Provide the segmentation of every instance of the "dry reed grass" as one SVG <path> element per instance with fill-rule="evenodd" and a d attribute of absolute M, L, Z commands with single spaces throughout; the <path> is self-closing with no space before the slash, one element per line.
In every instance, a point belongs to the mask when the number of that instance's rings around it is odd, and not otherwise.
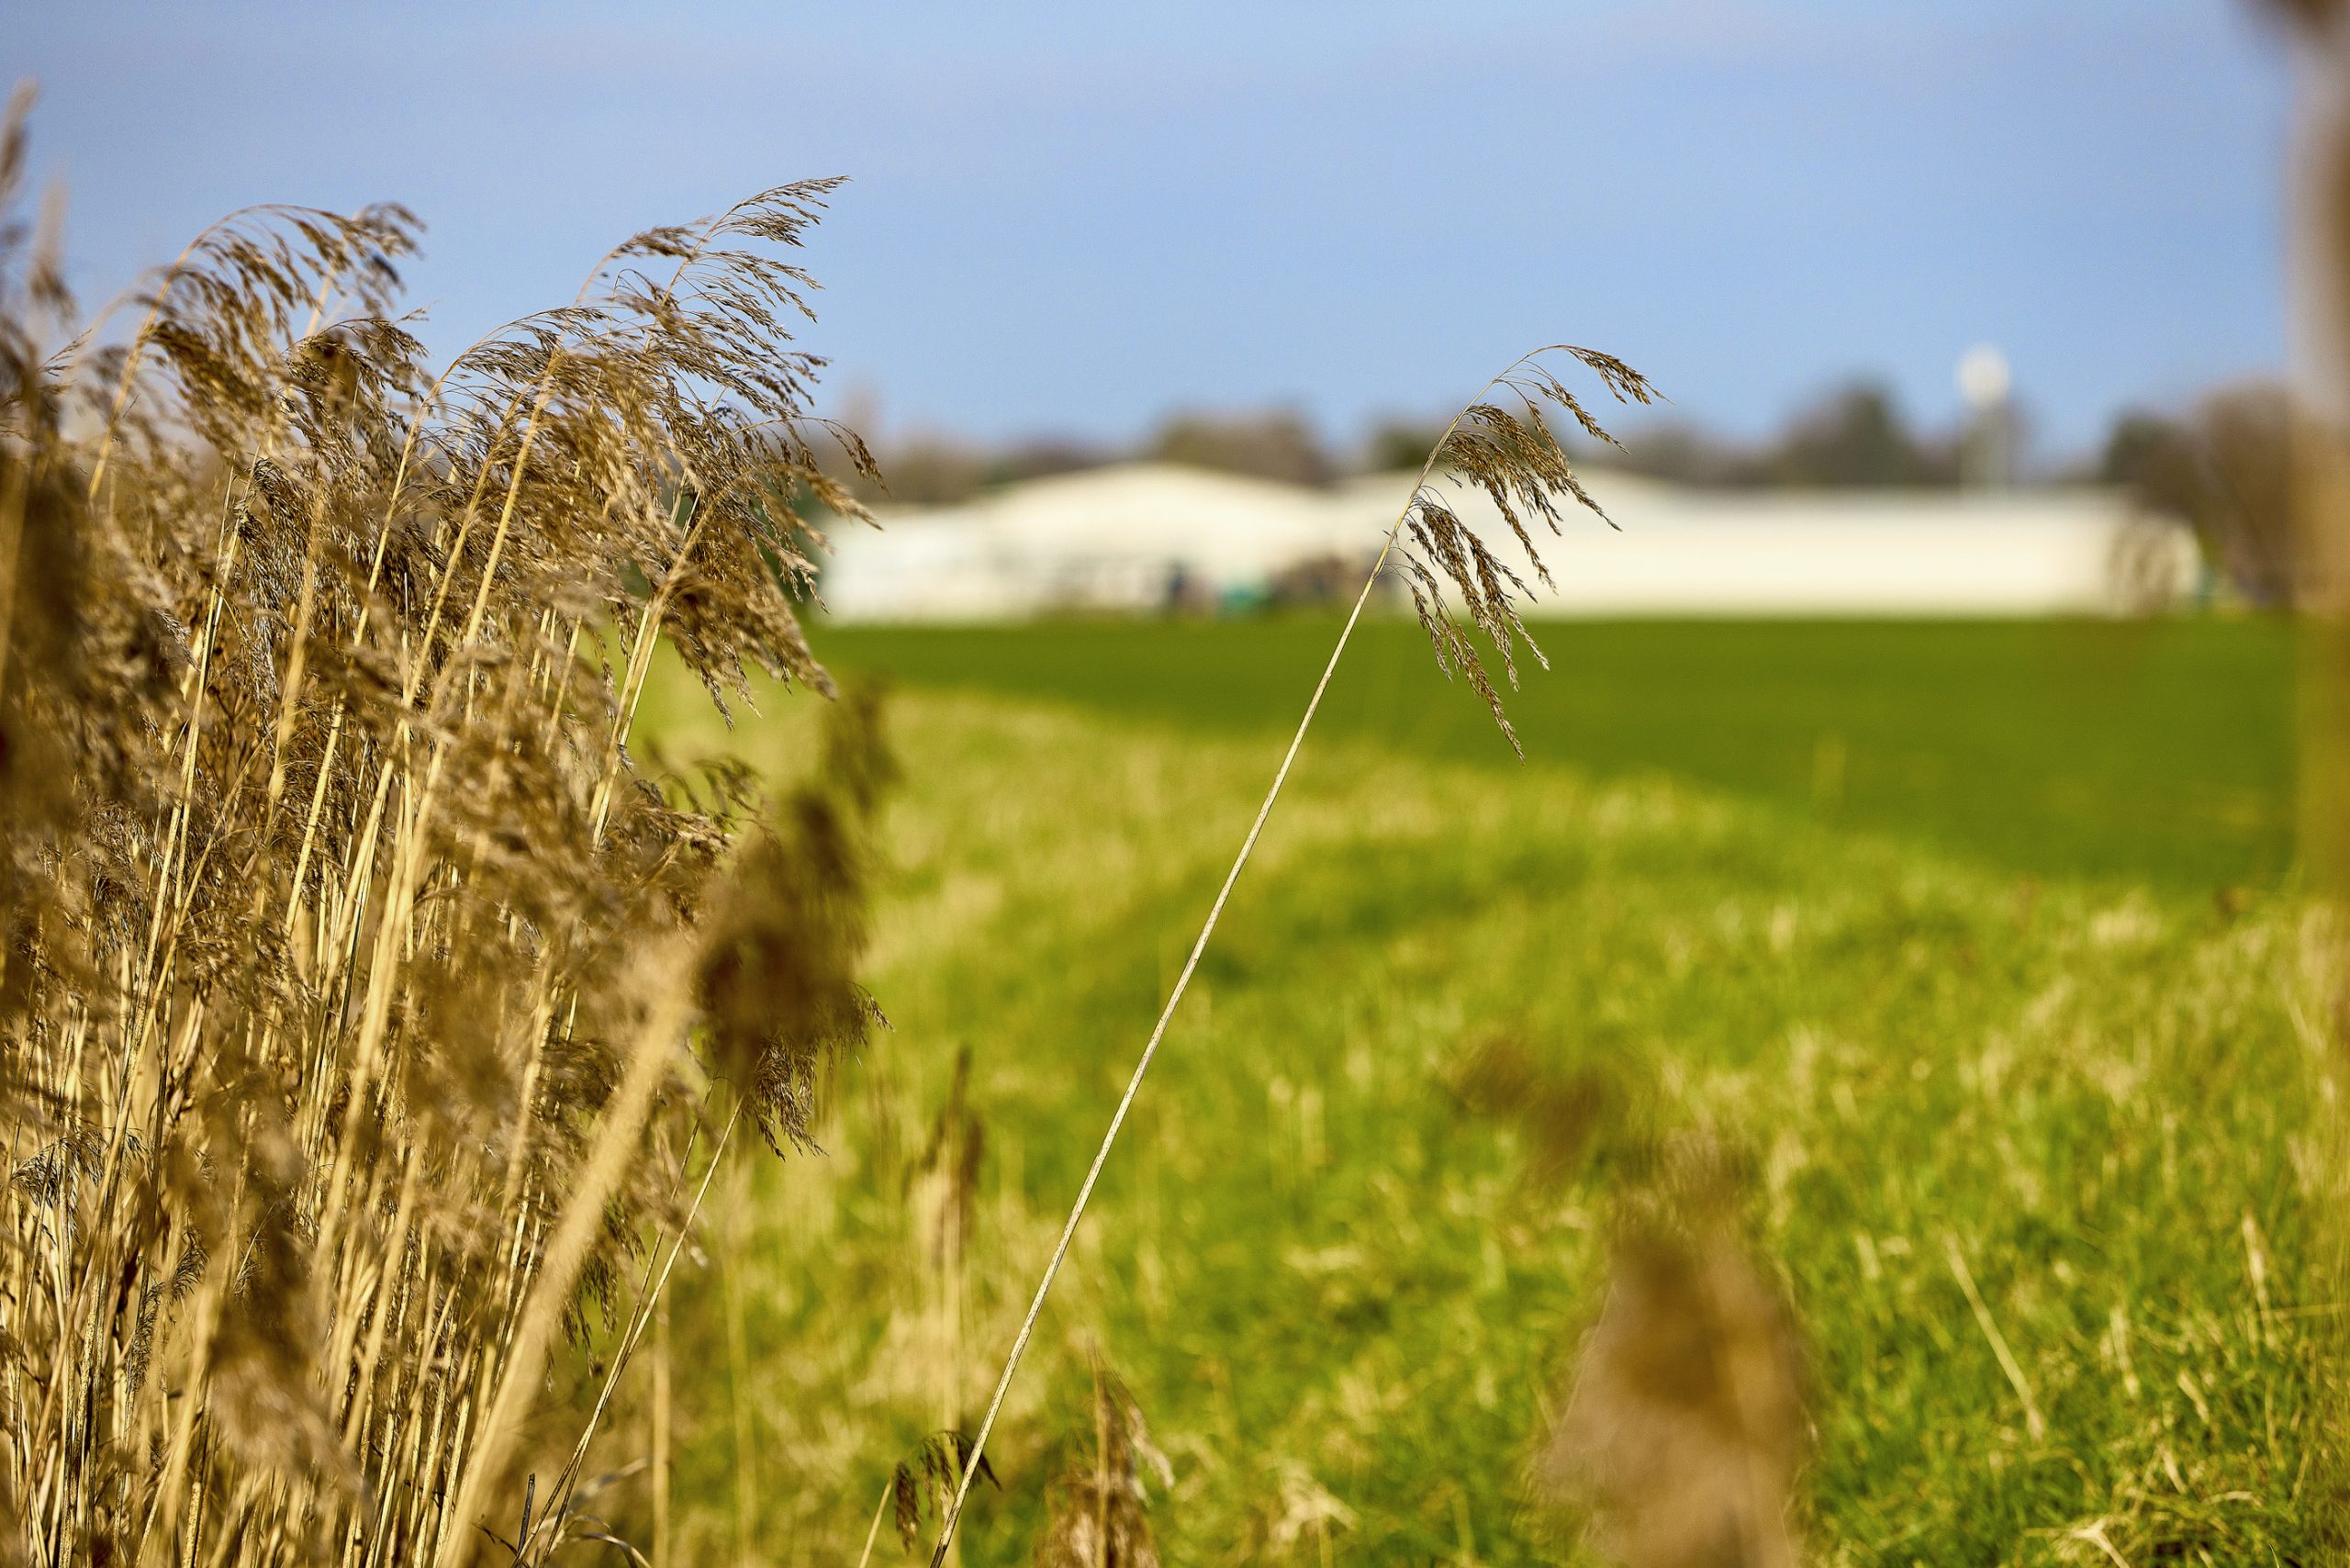
<path fill-rule="evenodd" d="M 657 643 L 673 646 L 722 708 L 751 669 L 828 691 L 791 605 L 811 577 L 807 503 L 861 515 L 817 464 L 808 392 L 820 363 L 790 341 L 811 283 L 791 260 L 834 182 L 778 186 L 708 220 L 639 233 L 604 257 L 573 303 L 507 325 L 432 374 L 395 301 L 420 226 L 405 210 L 247 209 L 207 229 L 136 298 L 137 328 L 115 342 L 79 323 L 58 274 L 56 218 L 24 219 L 24 91 L 0 139 L 0 1078 L 11 1164 L 0 1308 L 0 1560 L 19 1562 L 456 1563 L 486 1547 L 522 1563 L 602 1531 L 584 1510 L 583 1458 L 739 1119 L 780 1148 L 802 1137 L 826 1062 L 875 1016 L 860 987 L 863 824 L 889 772 L 869 704 L 844 704 L 827 759 L 771 820 L 739 775 L 666 794 L 638 771 L 624 743 Z M 599 1314 L 619 1327 L 608 1365 L 576 1390 L 583 1417 L 543 1419 L 551 1350 Z"/>

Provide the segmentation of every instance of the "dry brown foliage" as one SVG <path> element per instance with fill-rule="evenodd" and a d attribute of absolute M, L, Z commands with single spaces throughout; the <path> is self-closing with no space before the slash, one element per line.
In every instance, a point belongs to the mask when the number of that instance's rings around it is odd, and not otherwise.
<path fill-rule="evenodd" d="M 1522 1044 L 1506 1035 L 1498 1035 L 1474 1047 L 1449 1075 L 1449 1087 L 1467 1110 L 1516 1126 L 1524 1141 L 1527 1185 L 1539 1192 L 1554 1192 L 1572 1177 L 1616 1132 L 1614 1124 L 1621 1119 L 1623 1090 L 1606 1077 L 1587 1068 L 1561 1077 L 1546 1070 Z"/>
<path fill-rule="evenodd" d="M 1039 1568 L 1158 1568 L 1160 1560 L 1147 1519 L 1148 1478 L 1154 1476 L 1162 1489 L 1172 1485 L 1172 1471 L 1166 1458 L 1153 1443 L 1137 1402 L 1096 1351 L 1091 1358 L 1091 1390 L 1084 1420 L 1071 1433 L 1063 1465 L 1047 1490 L 1048 1520 L 1035 1551 Z"/>
<path fill-rule="evenodd" d="M 1698 1139 L 1670 1145 L 1655 1182 L 1629 1193 L 1618 1226 L 1605 1305 L 1579 1350 L 1565 1406 L 1537 1464 L 1536 1484 L 1548 1502 L 1583 1526 L 1595 1547 L 1628 1568 L 1790 1568 L 1800 1560 L 1792 1520 L 1797 1474 L 1810 1446 L 1803 1361 L 1791 1312 L 1774 1276 L 1740 1234 L 1730 1170 L 1716 1150 Z"/>
<path fill-rule="evenodd" d="M 395 302 L 419 224 L 404 210 L 247 209 L 215 224 L 142 291 L 127 337 L 81 328 L 57 276 L 53 234 L 23 221 L 24 94 L 0 140 L 0 1088 L 12 1165 L 0 1297 L 0 1561 L 405 1563 L 466 1559 L 524 1490 L 509 1475 L 558 1334 L 600 1310 L 623 1326 L 609 1378 L 624 1367 L 698 1197 L 684 1177 L 705 1103 L 748 1116 L 775 1143 L 802 1138 L 823 1064 L 874 1016 L 858 984 L 863 823 L 887 772 L 869 708 L 847 708 L 830 765 L 769 821 L 739 778 L 666 791 L 638 769 L 624 743 L 652 659 L 666 642 L 724 705 L 754 669 L 828 690 L 791 604 L 811 577 L 807 502 L 860 514 L 815 462 L 807 394 L 819 363 L 790 342 L 811 283 L 790 260 L 833 183 L 782 185 L 709 220 L 639 233 L 604 257 L 574 303 L 510 323 L 433 374 Z M 535 1562 L 574 1533 L 584 1435 L 510 1547 Z"/>
<path fill-rule="evenodd" d="M 2259 0 L 2258 7 L 2274 14 L 2297 26 L 2316 29 L 2331 25 L 2339 17 L 2344 8 L 2342 0 Z"/>

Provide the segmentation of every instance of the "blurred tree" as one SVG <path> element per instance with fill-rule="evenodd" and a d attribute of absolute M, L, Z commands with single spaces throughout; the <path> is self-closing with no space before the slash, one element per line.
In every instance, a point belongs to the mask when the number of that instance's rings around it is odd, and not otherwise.
<path fill-rule="evenodd" d="M 2128 487 L 2148 509 L 2181 517 L 2194 528 L 2207 559 L 2250 603 L 2265 608 L 2288 608 L 2296 598 L 2297 563 L 2292 521 L 2289 461 L 2291 410 L 2282 386 L 2255 383 L 2206 396 L 2185 418 L 2174 420 L 2137 410 L 2121 417 L 2109 440 L 2099 475 L 2105 481 Z"/>
<path fill-rule="evenodd" d="M 1756 484 L 1758 463 L 1754 454 L 1685 420 L 1667 419 L 1657 421 L 1626 437 L 1622 452 L 1609 454 L 1595 450 L 1578 454 L 1667 482 L 1703 487 L 1734 487 Z"/>
<path fill-rule="evenodd" d="M 994 455 L 986 465 L 985 481 L 990 487 L 1101 467 L 1118 461 L 1122 454 L 1113 449 L 1074 439 L 1045 437 L 1019 443 Z"/>
<path fill-rule="evenodd" d="M 969 498 L 979 489 L 987 476 L 988 460 L 980 452 L 957 442 L 934 436 L 912 435 L 878 454 L 887 490 L 877 498 L 906 505 L 951 505 Z"/>
<path fill-rule="evenodd" d="M 1444 434 L 1442 421 L 1388 420 L 1374 426 L 1365 443 L 1360 463 L 1365 472 L 1375 473 L 1416 471 Z"/>
<path fill-rule="evenodd" d="M 1764 481 L 1780 486 L 1813 487 L 1889 487 L 1954 484 L 1958 476 L 1955 455 L 1947 446 L 1921 440 L 1911 431 L 1891 391 L 1877 384 L 1863 382 L 1848 386 L 1796 417 L 1774 449 L 1760 464 Z"/>
<path fill-rule="evenodd" d="M 1621 451 L 1606 452 L 1579 444 L 1577 456 L 1673 483 L 1703 487 L 1814 488 L 1942 487 L 1955 485 L 1960 477 L 1960 441 L 1925 437 L 1912 429 L 1889 389 L 1863 380 L 1844 386 L 1796 414 L 1775 438 L 1759 444 L 1736 443 L 1684 420 L 1662 420 L 1627 435 Z"/>
<path fill-rule="evenodd" d="M 1120 459 L 1116 450 L 1073 440 L 1040 438 L 993 451 L 945 437 L 916 433 L 882 447 L 875 455 L 883 477 L 880 483 L 856 473 L 845 453 L 834 454 L 826 471 L 868 504 L 890 503 L 914 506 L 957 505 L 998 486 L 1101 466 Z"/>
<path fill-rule="evenodd" d="M 1146 454 L 1158 460 L 1305 485 L 1326 485 L 1335 476 L 1336 466 L 1309 423 L 1294 411 L 1280 410 L 1256 414 L 1214 415 L 1181 412 L 1163 423 Z"/>

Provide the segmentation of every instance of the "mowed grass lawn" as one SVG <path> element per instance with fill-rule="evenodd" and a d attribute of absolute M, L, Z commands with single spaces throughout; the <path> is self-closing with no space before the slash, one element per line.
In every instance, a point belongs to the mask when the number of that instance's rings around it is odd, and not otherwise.
<path fill-rule="evenodd" d="M 1543 1562 L 1571 1557 L 1529 1504 L 1525 1471 L 1603 1292 L 1621 1170 L 1603 1152 L 1545 1182 L 1516 1122 L 1470 1109 L 1453 1090 L 1463 1064 L 1495 1041 L 1608 1085 L 1617 1124 L 1649 1138 L 1700 1133 L 1745 1154 L 1751 1232 L 1802 1318 L 1817 1439 L 1801 1506 L 1820 1562 L 2330 1562 L 2342 1547 L 2325 1356 L 2340 1303 L 2321 1261 L 2329 1175 L 2320 927 L 2288 884 L 2289 646 L 2273 625 L 2196 622 L 2161 626 L 1568 626 L 1547 634 L 1557 672 L 1531 678 L 1514 711 L 1533 760 L 1513 764 L 1465 690 L 1443 686 L 1408 628 L 1375 623 L 1339 682 L 1115 1154 L 990 1451 L 1003 1486 L 974 1503 L 966 1562 L 1027 1562 L 1098 1352 L 1130 1385 L 1174 1472 L 1151 1510 L 1169 1562 Z M 845 671 L 888 670 L 904 784 L 887 818 L 872 982 L 895 1027 L 841 1074 L 818 1154 L 745 1161 L 677 1300 L 680 1561 L 855 1563 L 893 1463 L 940 1426 L 970 1426 L 1148 1025 L 1265 784 L 1333 626 L 1311 622 L 950 632 L 818 631 L 818 651 Z M 647 734 L 674 760 L 724 748 L 785 778 L 806 765 L 811 701 L 784 697 L 727 735 L 674 689 L 657 696 Z M 966 1053 L 965 1141 L 979 1141 L 968 1214 L 946 1227 L 958 1159 L 935 1137 Z"/>

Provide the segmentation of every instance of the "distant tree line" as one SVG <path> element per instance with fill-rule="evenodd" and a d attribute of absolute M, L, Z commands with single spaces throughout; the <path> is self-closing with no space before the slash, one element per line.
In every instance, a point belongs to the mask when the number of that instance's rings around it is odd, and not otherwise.
<path fill-rule="evenodd" d="M 1947 487 L 1960 484 L 1975 470 L 1986 440 L 1996 438 L 2006 452 L 2019 448 L 2022 433 L 2013 410 L 2001 410 L 1945 435 L 1924 431 L 1914 426 L 1888 387 L 1866 380 L 1847 384 L 1801 409 L 1774 435 L 1761 442 L 1738 442 L 1684 420 L 1662 418 L 1628 431 L 1620 448 L 1603 451 L 1576 433 L 1569 445 L 1587 461 L 1683 485 L 1731 488 Z M 1401 420 L 1375 429 L 1363 449 L 1363 466 L 1373 470 L 1416 465 L 1439 431 Z"/>
<path fill-rule="evenodd" d="M 861 498 L 915 505 L 953 505 L 1003 485 L 1137 459 L 1160 461 L 1307 486 L 1326 485 L 1348 471 L 1361 467 L 1337 455 L 1305 417 L 1292 409 L 1218 413 L 1186 411 L 1169 416 L 1143 442 L 1129 446 L 1062 438 L 1034 439 L 991 449 L 947 437 L 917 433 L 886 444 L 878 454 L 888 487 L 866 483 Z M 842 477 L 854 487 L 858 481 L 844 462 Z"/>
<path fill-rule="evenodd" d="M 1743 488 L 1930 487 L 1956 486 L 1964 472 L 1964 433 L 1941 438 L 1915 429 L 1889 388 L 1861 381 L 1842 387 L 1797 412 L 1774 438 L 1754 444 L 1731 442 L 1683 420 L 1661 421 L 1628 437 L 1617 465 L 1662 479 L 1698 486 Z"/>
<path fill-rule="evenodd" d="M 889 498 L 909 504 L 953 504 L 1002 484 L 1141 458 L 1305 485 L 1325 485 L 1347 475 L 1416 467 L 1443 432 L 1439 424 L 1405 420 L 1380 423 L 1351 451 L 1330 442 L 1298 410 L 1275 409 L 1237 411 L 1184 410 L 1169 415 L 1140 442 L 1126 445 L 1064 439 L 1030 441 L 992 448 L 938 435 L 908 435 L 880 452 Z M 1858 381 L 1802 409 L 1774 438 L 1756 443 L 1736 442 L 1685 421 L 1658 420 L 1628 435 L 1621 451 L 1583 453 L 1595 461 L 1673 482 L 1730 487 L 1928 487 L 1957 485 L 1966 474 L 1969 431 L 1939 436 L 1915 428 L 1888 388 Z"/>

